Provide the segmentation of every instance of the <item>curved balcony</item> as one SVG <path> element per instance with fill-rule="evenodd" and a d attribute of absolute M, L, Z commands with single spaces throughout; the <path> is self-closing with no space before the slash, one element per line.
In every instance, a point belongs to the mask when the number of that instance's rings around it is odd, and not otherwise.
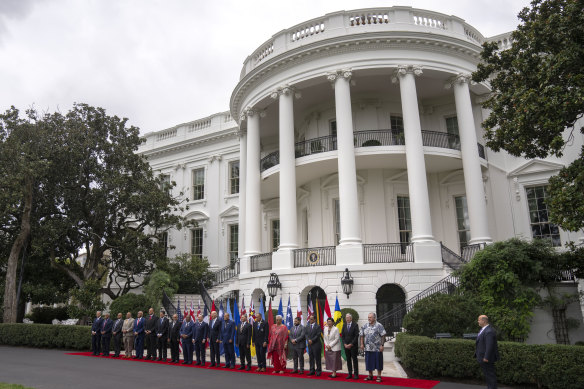
<path fill-rule="evenodd" d="M 403 130 L 370 130 L 354 132 L 354 146 L 357 148 L 363 147 L 386 146 L 401 146 L 405 145 L 405 139 Z M 296 158 L 326 152 L 337 150 L 337 137 L 332 135 L 311 139 L 295 143 L 295 154 Z M 424 146 L 450 149 L 460 151 L 460 140 L 458 135 L 443 132 L 422 130 L 422 138 Z M 279 149 L 260 159 L 260 171 L 263 172 L 268 169 L 279 164 Z M 483 145 L 477 143 L 479 157 L 485 159 L 485 151 Z"/>

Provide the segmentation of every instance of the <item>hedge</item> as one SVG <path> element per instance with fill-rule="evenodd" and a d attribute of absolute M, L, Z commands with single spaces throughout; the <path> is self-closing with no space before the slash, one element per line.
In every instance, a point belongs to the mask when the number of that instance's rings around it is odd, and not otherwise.
<path fill-rule="evenodd" d="M 501 359 L 496 365 L 498 381 L 502 384 L 513 385 L 533 385 L 553 389 L 579 389 L 584 388 L 584 348 L 575 346 L 559 345 L 531 345 L 513 342 L 499 342 L 498 346 Z M 475 341 L 460 339 L 434 339 L 402 333 L 397 335 L 395 346 L 395 355 L 400 358 L 403 365 L 421 376 L 428 378 L 450 377 L 459 378 L 483 379 L 482 373 L 474 355 L 475 347 Z"/>
<path fill-rule="evenodd" d="M 38 348 L 55 348 L 73 350 L 91 350 L 91 328 L 88 326 L 72 326 L 60 325 L 38 324 L 16 324 L 0 323 L 0 345 L 33 347 Z"/>
<path fill-rule="evenodd" d="M 27 317 L 35 323 L 40 324 L 52 324 L 52 320 L 57 319 L 61 321 L 67 319 L 68 319 L 67 306 L 52 308 L 54 307 L 35 307 L 32 311 Z"/>

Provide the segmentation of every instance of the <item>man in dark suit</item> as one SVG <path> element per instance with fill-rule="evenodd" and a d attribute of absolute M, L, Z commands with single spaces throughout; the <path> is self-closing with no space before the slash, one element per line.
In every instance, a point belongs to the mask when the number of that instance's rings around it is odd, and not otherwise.
<path fill-rule="evenodd" d="M 205 360 L 206 358 L 205 347 L 208 336 L 209 330 L 209 325 L 202 320 L 204 319 L 202 314 L 197 315 L 197 322 L 194 326 L 193 341 L 194 349 L 196 356 L 197 361 L 196 365 L 201 366 L 205 366 L 206 361 Z"/>
<path fill-rule="evenodd" d="M 105 318 L 102 322 L 101 327 L 101 336 L 102 346 L 101 350 L 103 356 L 109 356 L 110 352 L 110 347 L 111 339 L 113 324 L 112 320 L 110 320 L 110 314 L 106 312 Z"/>
<path fill-rule="evenodd" d="M 118 313 L 117 315 L 117 319 L 114 323 L 113 325 L 112 332 L 114 343 L 114 358 L 118 358 L 120 353 L 122 342 L 122 328 L 123 324 L 122 313 Z"/>
<path fill-rule="evenodd" d="M 292 373 L 304 374 L 304 354 L 306 347 L 306 343 L 305 328 L 301 324 L 301 317 L 295 317 L 293 326 L 289 332 L 289 338 L 292 345 L 293 360 L 294 366 Z M 300 370 L 297 369 L 299 364 Z"/>
<path fill-rule="evenodd" d="M 167 358 L 167 342 L 169 325 L 168 320 L 165 316 L 165 312 L 161 310 L 159 319 L 157 319 L 155 327 L 155 331 L 157 339 L 158 358 L 157 360 L 166 362 Z"/>
<path fill-rule="evenodd" d="M 178 316 L 179 315 L 175 314 L 172 316 L 172 320 L 169 324 L 169 328 L 167 341 L 169 342 L 171 351 L 171 363 L 179 363 L 179 354 L 180 334 L 180 330 L 182 323 L 178 321 Z"/>
<path fill-rule="evenodd" d="M 476 340 L 476 347 L 475 356 L 485 376 L 488 389 L 497 389 L 497 381 L 494 363 L 500 359 L 499 354 L 495 330 L 489 325 L 489 318 L 485 315 L 478 316 L 478 324 L 481 328 Z"/>
<path fill-rule="evenodd" d="M 157 319 L 154 314 L 154 309 L 150 307 L 149 311 L 148 316 L 144 325 L 144 328 L 146 336 L 146 341 L 147 351 L 146 360 L 150 359 L 155 360 L 156 358 L 156 346 L 157 342 L 156 329 L 156 325 Z"/>
<path fill-rule="evenodd" d="M 352 322 L 352 315 L 347 312 L 345 319 L 345 323 L 343 324 L 341 337 L 344 345 L 347 361 L 348 375 L 345 379 L 352 379 L 350 378 L 358 379 L 358 362 L 357 358 L 358 354 L 359 328 L 358 324 Z"/>
<path fill-rule="evenodd" d="M 145 320 L 143 317 L 143 312 L 139 311 L 136 319 L 134 325 L 135 347 L 135 354 L 134 359 L 142 359 L 143 357 L 144 346 L 145 332 L 144 333 Z"/>
<path fill-rule="evenodd" d="M 240 366 L 239 370 L 243 370 L 246 369 L 247 371 L 251 370 L 251 352 L 250 348 L 251 340 L 252 328 L 251 324 L 247 321 L 247 314 L 242 314 L 241 318 L 241 322 L 237 331 L 236 339 L 240 354 Z M 246 367 L 246 359 L 247 361 L 247 370 Z"/>
<path fill-rule="evenodd" d="M 91 330 L 92 336 L 92 355 L 99 355 L 101 348 L 101 330 L 102 320 L 103 320 L 101 316 L 102 312 L 97 310 L 96 317 L 93 321 Z"/>
<path fill-rule="evenodd" d="M 193 324 L 190 316 L 186 316 L 181 326 L 180 335 L 182 339 L 183 355 L 183 364 L 193 364 L 193 346 L 192 342 L 193 334 Z"/>
<path fill-rule="evenodd" d="M 221 321 L 218 319 L 216 311 L 212 311 L 210 319 L 208 337 L 207 341 L 209 342 L 210 348 L 210 354 L 211 362 L 210 367 L 219 366 L 220 364 L 220 339 Z"/>
<path fill-rule="evenodd" d="M 230 319 L 229 313 L 224 313 L 224 319 L 221 324 L 221 342 L 223 345 L 225 361 L 225 368 L 235 368 L 235 356 L 234 345 L 235 329 L 235 325 L 234 321 Z"/>
<path fill-rule="evenodd" d="M 316 319 L 314 315 L 310 315 L 309 319 L 309 323 L 306 327 L 306 337 L 308 344 L 309 361 L 310 371 L 308 375 L 313 375 L 320 376 L 322 371 L 321 362 L 321 351 L 322 353 L 321 336 L 322 330 L 318 323 L 316 323 Z"/>
<path fill-rule="evenodd" d="M 255 321 L 253 325 L 253 340 L 256 350 L 256 352 L 258 367 L 257 371 L 262 372 L 260 371 L 266 372 L 266 355 L 268 343 L 269 331 L 268 324 L 263 320 L 260 313 L 256 313 L 255 317 Z"/>

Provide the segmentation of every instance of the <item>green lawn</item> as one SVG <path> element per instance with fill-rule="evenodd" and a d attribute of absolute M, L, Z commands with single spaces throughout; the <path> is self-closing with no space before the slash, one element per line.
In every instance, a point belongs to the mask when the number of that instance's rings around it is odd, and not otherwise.
<path fill-rule="evenodd" d="M 35 388 L 26 387 L 21 385 L 15 384 L 0 383 L 0 389 L 33 389 Z"/>

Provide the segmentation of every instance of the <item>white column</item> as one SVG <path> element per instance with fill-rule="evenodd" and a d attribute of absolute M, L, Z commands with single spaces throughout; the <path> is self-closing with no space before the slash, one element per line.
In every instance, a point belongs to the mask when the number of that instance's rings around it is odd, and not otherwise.
<path fill-rule="evenodd" d="M 340 241 L 336 251 L 337 265 L 354 264 L 363 263 L 360 211 L 358 195 L 354 143 L 354 139 L 350 90 L 350 80 L 353 73 L 349 70 L 341 70 L 327 75 L 328 80 L 334 83 L 337 130 L 339 196 L 340 216 Z"/>
<path fill-rule="evenodd" d="M 240 259 L 240 273 L 248 273 L 249 271 L 248 261 L 243 262 L 243 258 L 245 254 L 245 242 L 246 220 L 246 181 L 247 143 L 247 137 L 245 131 L 240 130 L 239 133 L 240 151 L 239 162 L 239 199 L 238 242 L 238 256 Z"/>
<path fill-rule="evenodd" d="M 415 79 L 415 76 L 422 74 L 422 68 L 413 66 L 399 66 L 394 83 L 399 79 L 403 119 L 409 194 L 412 225 L 412 236 L 411 240 L 414 245 L 414 257 L 416 262 L 441 262 L 440 246 L 434 240 L 432 229 L 429 197 L 420 120 Z"/>
<path fill-rule="evenodd" d="M 294 120 L 293 105 L 294 91 L 288 87 L 284 87 L 273 93 L 271 98 L 279 99 L 279 185 L 280 201 L 279 205 L 280 219 L 280 242 L 279 251 L 285 250 L 287 251 L 298 248 L 297 229 L 297 211 L 295 163 Z"/>
<path fill-rule="evenodd" d="M 454 92 L 461 148 L 462 160 L 466 194 L 469 217 L 471 238 L 468 244 L 487 243 L 492 241 L 488 228 L 488 220 L 481 166 L 479 160 L 476 131 L 472 108 L 469 86 L 470 75 L 458 75 L 452 82 Z"/>
<path fill-rule="evenodd" d="M 260 193 L 260 135 L 259 114 L 250 109 L 245 112 L 247 119 L 247 156 L 246 171 L 245 218 L 246 225 L 245 238 L 245 256 L 251 256 L 261 253 L 261 216 Z"/>

